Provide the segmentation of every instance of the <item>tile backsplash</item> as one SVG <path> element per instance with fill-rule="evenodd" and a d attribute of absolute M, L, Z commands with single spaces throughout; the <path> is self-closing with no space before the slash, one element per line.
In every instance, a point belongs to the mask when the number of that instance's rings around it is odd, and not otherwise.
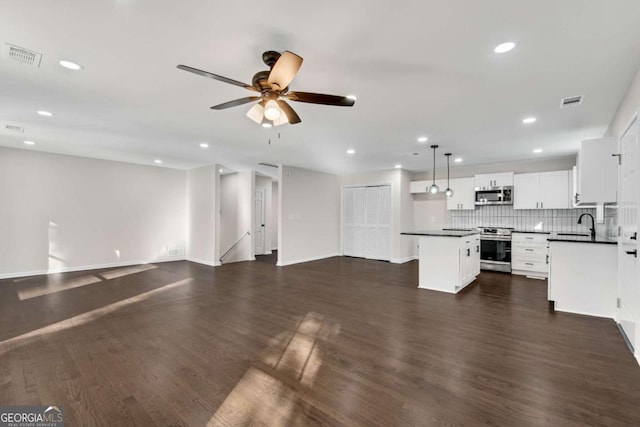
<path fill-rule="evenodd" d="M 478 206 L 475 210 L 457 211 L 451 211 L 451 226 L 455 228 L 470 228 L 486 226 L 491 227 L 508 227 L 524 231 L 531 230 L 565 232 L 588 233 L 591 221 L 585 217 L 582 224 L 577 224 L 579 216 L 584 213 L 589 213 L 596 218 L 596 208 L 558 209 L 524 210 L 514 210 L 512 205 L 504 206 Z M 604 224 L 596 224 L 596 232 L 601 235 L 611 237 L 617 235 L 617 212 L 615 208 L 604 207 Z"/>

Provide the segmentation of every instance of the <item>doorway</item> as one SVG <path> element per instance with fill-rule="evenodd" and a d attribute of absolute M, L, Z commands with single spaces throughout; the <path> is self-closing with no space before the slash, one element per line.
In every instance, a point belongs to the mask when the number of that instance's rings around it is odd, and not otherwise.
<path fill-rule="evenodd" d="M 263 255 L 267 252 L 265 235 L 267 231 L 266 224 L 266 188 L 256 188 L 255 192 L 254 207 L 254 229 L 255 235 L 254 239 L 255 249 L 255 255 Z"/>

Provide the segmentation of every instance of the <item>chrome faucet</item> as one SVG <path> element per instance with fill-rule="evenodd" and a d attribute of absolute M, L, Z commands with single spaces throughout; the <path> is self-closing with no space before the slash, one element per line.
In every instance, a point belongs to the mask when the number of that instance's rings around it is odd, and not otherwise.
<path fill-rule="evenodd" d="M 577 223 L 580 224 L 582 224 L 582 218 L 585 216 L 587 216 L 591 218 L 592 224 L 592 228 L 590 229 L 591 237 L 592 240 L 595 240 L 595 221 L 592 215 L 588 213 L 584 213 L 580 215 L 580 216 Z"/>

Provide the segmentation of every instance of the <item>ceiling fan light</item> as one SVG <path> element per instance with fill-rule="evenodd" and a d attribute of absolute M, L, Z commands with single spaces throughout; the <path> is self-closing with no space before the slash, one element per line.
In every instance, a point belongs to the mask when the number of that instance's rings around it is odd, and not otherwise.
<path fill-rule="evenodd" d="M 262 123 L 264 116 L 265 110 L 263 106 L 259 104 L 255 104 L 247 113 L 247 117 L 248 117 L 257 123 L 260 124 Z"/>
<path fill-rule="evenodd" d="M 282 112 L 278 118 L 273 120 L 273 125 L 275 126 L 279 126 L 284 124 L 288 124 L 289 122 L 287 115 Z"/>
<path fill-rule="evenodd" d="M 275 100 L 272 99 L 267 102 L 264 109 L 264 115 L 267 119 L 271 120 L 275 120 L 279 118 L 281 115 L 281 111 L 278 104 Z"/>

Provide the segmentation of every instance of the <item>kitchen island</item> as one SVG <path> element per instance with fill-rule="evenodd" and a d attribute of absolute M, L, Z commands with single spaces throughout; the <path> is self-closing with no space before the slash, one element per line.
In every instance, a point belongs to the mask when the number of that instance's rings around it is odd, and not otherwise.
<path fill-rule="evenodd" d="M 478 230 L 429 230 L 401 233 L 405 235 L 418 236 L 419 256 L 419 288 L 451 293 L 457 293 L 473 281 L 480 272 L 480 235 Z"/>

